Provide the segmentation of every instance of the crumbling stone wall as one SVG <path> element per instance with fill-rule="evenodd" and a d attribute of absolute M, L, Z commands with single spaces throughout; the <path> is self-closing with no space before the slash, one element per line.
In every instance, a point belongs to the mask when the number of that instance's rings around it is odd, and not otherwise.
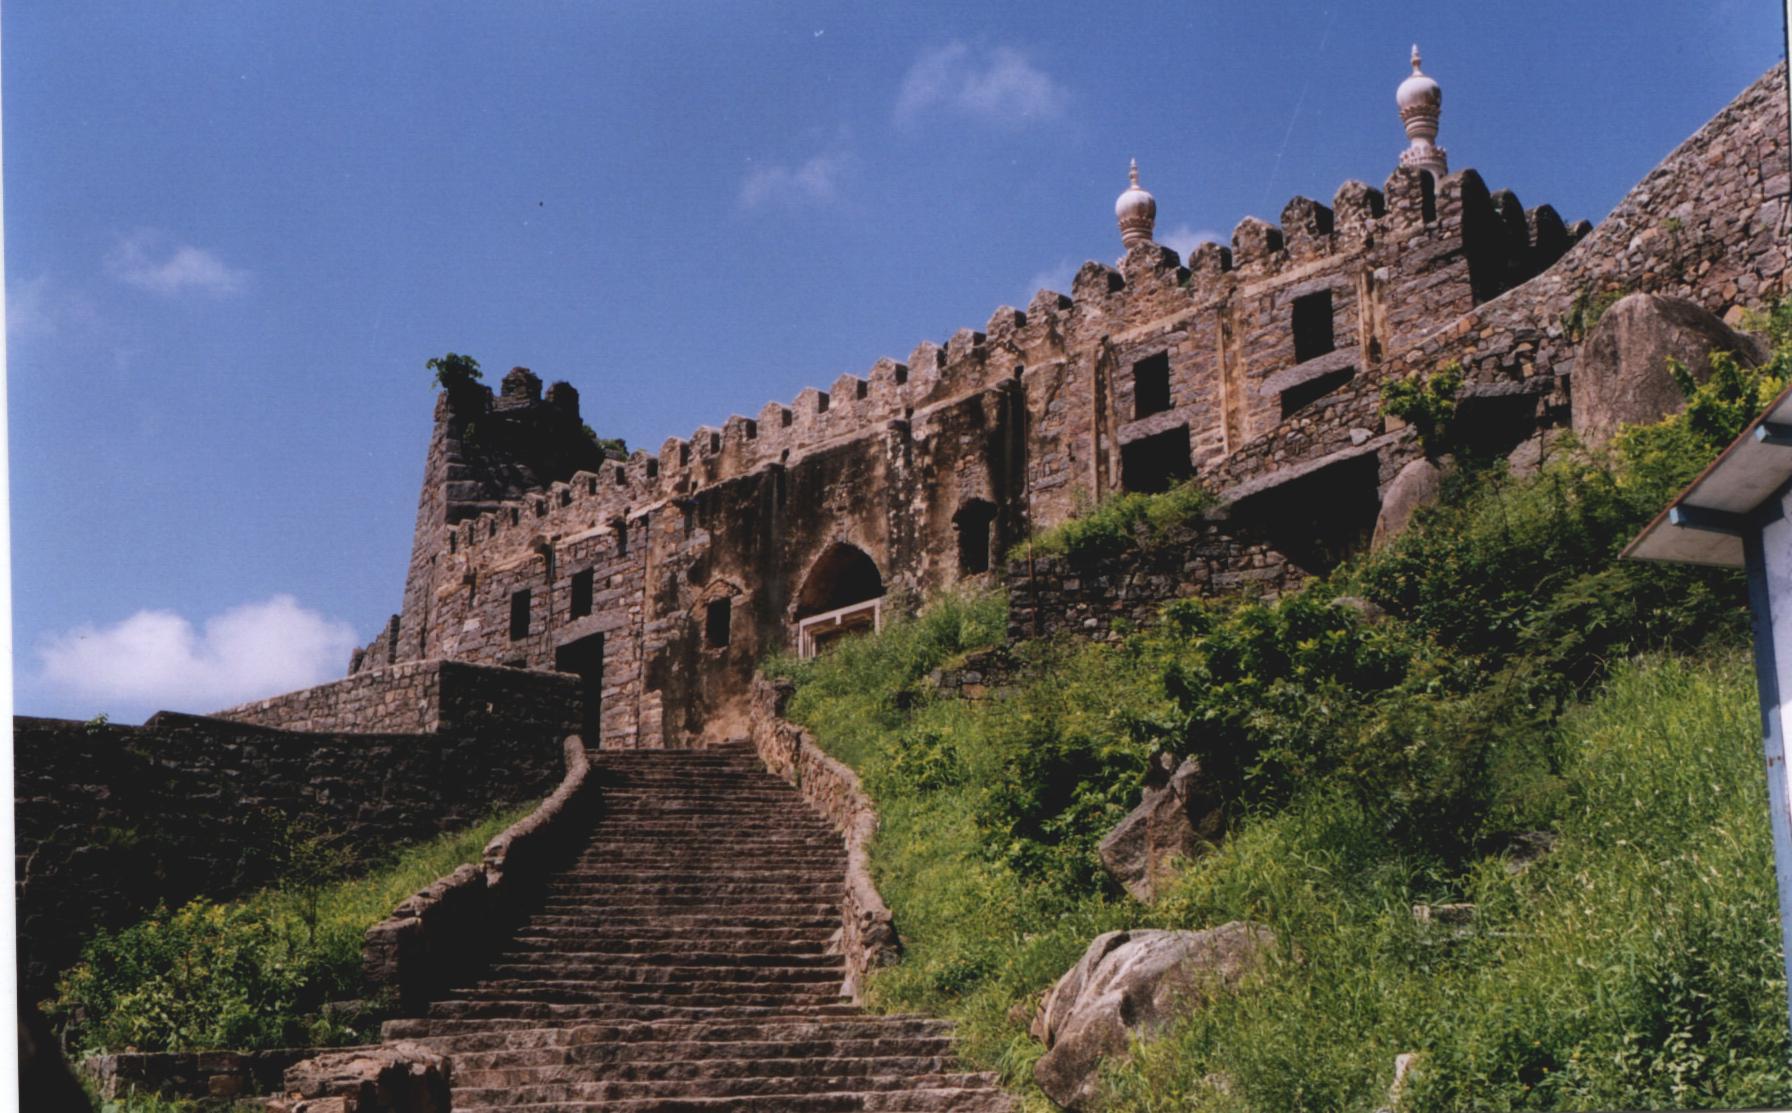
<path fill-rule="evenodd" d="M 562 777 L 562 740 L 578 717 L 575 685 L 569 677 L 541 676 L 530 698 L 519 699 L 511 677 L 484 684 L 496 671 L 459 666 L 439 671 L 449 708 L 480 707 L 477 717 L 456 710 L 444 722 L 457 725 L 434 733 L 290 732 L 221 719 L 161 712 L 137 728 L 22 717 L 14 725 L 16 874 L 20 976 L 23 993 L 40 995 L 95 929 L 128 924 L 162 901 L 174 905 L 201 894 L 224 899 L 269 881 L 273 846 L 291 821 L 305 822 L 368 862 L 395 846 L 475 823 L 494 809 L 541 797 Z"/>
<path fill-rule="evenodd" d="M 1278 562 L 1319 572 L 1366 539 L 1386 485 L 1420 450 L 1411 432 L 1378 412 L 1384 383 L 1459 358 L 1473 372 L 1459 423 L 1495 447 L 1510 447 L 1561 415 L 1573 339 L 1559 324 L 1582 290 L 1613 282 L 1687 295 L 1720 312 L 1785 293 L 1785 112 L 1776 69 L 1674 154 L 1598 230 L 1568 225 L 1547 205 L 1530 209 L 1467 169 L 1441 179 L 1402 167 L 1380 189 L 1347 181 L 1328 205 L 1295 197 L 1274 224 L 1247 216 L 1226 246 L 1203 244 L 1186 263 L 1158 244 L 1139 244 L 1114 266 L 1086 263 L 1066 295 L 1042 290 L 1023 310 L 1002 306 L 986 324 L 853 375 L 623 460 L 595 459 L 574 445 L 577 397 L 559 383 L 543 399 L 533 374 L 512 372 L 499 399 L 475 393 L 439 400 L 403 608 L 355 667 L 439 657 L 554 669 L 568 645 L 601 633 L 598 745 L 666 745 L 741 729 L 753 661 L 793 643 L 794 602 L 821 554 L 842 543 L 864 551 L 890 592 L 921 593 L 1000 578 L 1002 549 L 1123 489 L 1148 489 L 1193 473 L 1233 507 L 1227 531 L 1254 538 L 1236 573 Z M 959 560 L 963 523 L 988 521 L 993 571 Z M 492 422 L 524 430 L 542 446 L 513 461 Z M 1211 590 L 1221 581 L 1177 571 L 1179 590 Z M 574 613 L 574 591 L 591 591 L 590 613 Z"/>

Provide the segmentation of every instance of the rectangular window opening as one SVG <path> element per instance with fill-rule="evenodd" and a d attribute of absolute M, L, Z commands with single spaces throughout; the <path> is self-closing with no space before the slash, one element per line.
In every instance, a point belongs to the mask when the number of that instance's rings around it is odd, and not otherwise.
<path fill-rule="evenodd" d="M 594 571 L 588 569 L 574 574 L 571 580 L 569 608 L 569 616 L 574 619 L 588 616 L 592 613 L 594 580 Z"/>
<path fill-rule="evenodd" d="M 1170 372 L 1168 352 L 1164 352 L 1150 357 L 1133 365 L 1135 421 L 1171 409 Z"/>
<path fill-rule="evenodd" d="M 1157 434 L 1136 440 L 1122 446 L 1122 485 L 1128 491 L 1151 493 L 1165 491 L 1191 477 L 1193 473 L 1189 433 L 1186 424 Z"/>
<path fill-rule="evenodd" d="M 1303 362 L 1329 353 L 1335 349 L 1332 291 L 1326 290 L 1296 298 L 1293 304 L 1293 326 L 1295 362 Z"/>
<path fill-rule="evenodd" d="M 510 603 L 509 636 L 511 640 L 518 640 L 527 636 L 529 632 L 530 623 L 531 589 L 523 589 L 512 593 Z"/>
<path fill-rule="evenodd" d="M 729 597 L 712 601 L 707 605 L 705 619 L 705 641 L 710 648 L 723 648 L 728 646 L 730 638 L 731 614 L 732 601 Z"/>
<path fill-rule="evenodd" d="M 1356 368 L 1345 367 L 1289 388 L 1280 394 L 1281 418 L 1286 419 L 1350 382 L 1354 377 Z"/>

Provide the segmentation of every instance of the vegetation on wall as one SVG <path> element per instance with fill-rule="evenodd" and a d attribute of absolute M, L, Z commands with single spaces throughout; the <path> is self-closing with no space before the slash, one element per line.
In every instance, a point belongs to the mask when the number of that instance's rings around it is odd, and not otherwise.
<path fill-rule="evenodd" d="M 401 850 L 392 861 L 358 877 L 342 880 L 350 865 L 321 840 L 297 830 L 288 845 L 281 882 L 230 904 L 198 899 L 173 910 L 163 908 L 136 924 L 97 936 L 84 947 L 80 962 L 64 974 L 45 1012 L 64 1029 L 69 1045 L 83 1054 L 109 1050 L 176 1051 L 268 1048 L 349 1043 L 372 1035 L 322 1012 L 324 1003 L 361 997 L 361 950 L 364 933 L 404 899 L 465 861 L 477 861 L 486 842 L 534 807 L 530 805 L 497 813 L 476 826 Z"/>
<path fill-rule="evenodd" d="M 953 598 L 815 661 L 773 663 L 799 683 L 789 713 L 859 771 L 883 818 L 872 864 L 908 948 L 903 962 L 872 979 L 877 1004 L 956 1016 L 968 1055 L 1026 1089 L 1040 1047 L 1025 1030 L 1042 994 L 1099 931 L 1128 926 L 1205 928 L 1237 918 L 1263 921 L 1294 945 L 1255 989 L 1191 1015 L 1107 1079 L 1115 1109 L 1372 1110 L 1386 1105 L 1395 1054 L 1421 1052 L 1401 1108 L 1546 1109 L 1783 1104 L 1792 1097 L 1770 854 L 1740 580 L 1731 572 L 1618 562 L 1618 550 L 1780 389 L 1792 368 L 1792 313 L 1767 320 L 1778 358 L 1754 372 L 1720 359 L 1680 416 L 1623 432 L 1606 452 L 1561 451 L 1541 473 L 1518 480 L 1498 467 L 1452 474 L 1442 501 L 1393 544 L 1275 602 L 1181 601 L 1118 644 L 1022 644 L 1018 680 L 983 702 L 941 698 L 929 673 L 1002 636 L 1000 600 Z M 1229 836 L 1152 909 L 1130 902 L 1101 871 L 1094 846 L 1137 800 L 1144 768 L 1156 751 L 1197 757 L 1230 796 Z M 1414 904 L 1474 903 L 1472 923 L 1460 931 L 1420 922 Z M 1122 526 L 1083 527 L 1099 538 L 1136 537 L 1134 509 Z M 1527 866 L 1522 849 L 1554 846 Z"/>

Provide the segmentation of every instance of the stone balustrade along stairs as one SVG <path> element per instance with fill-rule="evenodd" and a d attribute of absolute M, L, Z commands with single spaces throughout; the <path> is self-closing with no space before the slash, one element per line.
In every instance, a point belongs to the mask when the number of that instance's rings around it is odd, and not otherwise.
<path fill-rule="evenodd" d="M 667 1113 L 707 1110 L 824 1113 L 847 1110 L 982 1113 L 1019 1108 L 991 1076 L 958 1069 L 947 1023 L 922 1017 L 867 1015 L 841 995 L 844 959 L 828 950 L 839 927 L 847 855 L 841 839 L 785 782 L 765 771 L 745 743 L 729 743 L 705 749 L 592 752 L 592 772 L 603 783 L 603 809 L 576 861 L 546 881 L 543 896 L 483 971 L 429 1006 L 426 1016 L 387 1022 L 384 1038 L 414 1040 L 452 1057 L 453 1111 Z"/>

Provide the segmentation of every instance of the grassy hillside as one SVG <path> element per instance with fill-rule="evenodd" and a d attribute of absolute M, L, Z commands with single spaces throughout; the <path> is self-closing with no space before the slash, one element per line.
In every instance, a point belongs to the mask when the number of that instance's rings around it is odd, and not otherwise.
<path fill-rule="evenodd" d="M 351 1043 L 370 1034 L 320 1014 L 324 1002 L 361 996 L 361 946 L 366 930 L 407 897 L 465 862 L 477 862 L 487 841 L 533 809 L 533 804 L 497 813 L 474 827 L 401 849 L 391 861 L 349 880 L 332 879 L 352 864 L 331 859 L 307 839 L 287 881 L 228 904 L 199 899 L 171 911 L 163 909 L 133 925 L 98 936 L 84 948 L 81 962 L 63 975 L 46 1012 L 66 1026 L 71 1052 L 248 1049 Z"/>
<path fill-rule="evenodd" d="M 1617 562 L 1616 552 L 1783 384 L 1792 363 L 1792 316 L 1775 318 L 1780 359 L 1760 373 L 1721 360 L 1680 417 L 1626 433 L 1607 453 L 1566 451 L 1523 481 L 1466 460 L 1438 506 L 1397 543 L 1277 602 L 1181 601 L 1119 645 L 1028 644 L 1017 685 L 979 704 L 940 698 L 927 682 L 929 671 L 1002 635 L 1001 600 L 957 597 L 812 663 L 774 662 L 799 682 L 790 713 L 860 772 L 883 817 L 873 863 L 908 952 L 872 981 L 876 1003 L 958 1017 L 969 1055 L 1026 1088 L 1040 1048 L 1025 1032 L 1040 995 L 1098 932 L 1124 926 L 1205 927 L 1244 917 L 1268 923 L 1292 946 L 1251 990 L 1190 1017 L 1109 1078 L 1115 1109 L 1372 1110 L 1386 1103 L 1396 1053 L 1422 1053 L 1401 1104 L 1408 1109 L 1678 1108 L 1792 1103 L 1769 837 L 1740 581 L 1731 574 Z M 1198 757 L 1229 798 L 1230 835 L 1152 909 L 1127 899 L 1101 871 L 1093 847 L 1136 801 L 1146 761 L 1159 750 Z M 1474 903 L 1470 930 L 1420 924 L 1413 904 Z M 1176 508 L 1128 506 L 1119 527 L 1145 534 Z M 1512 850 L 1543 837 L 1554 850 L 1520 870 Z"/>

